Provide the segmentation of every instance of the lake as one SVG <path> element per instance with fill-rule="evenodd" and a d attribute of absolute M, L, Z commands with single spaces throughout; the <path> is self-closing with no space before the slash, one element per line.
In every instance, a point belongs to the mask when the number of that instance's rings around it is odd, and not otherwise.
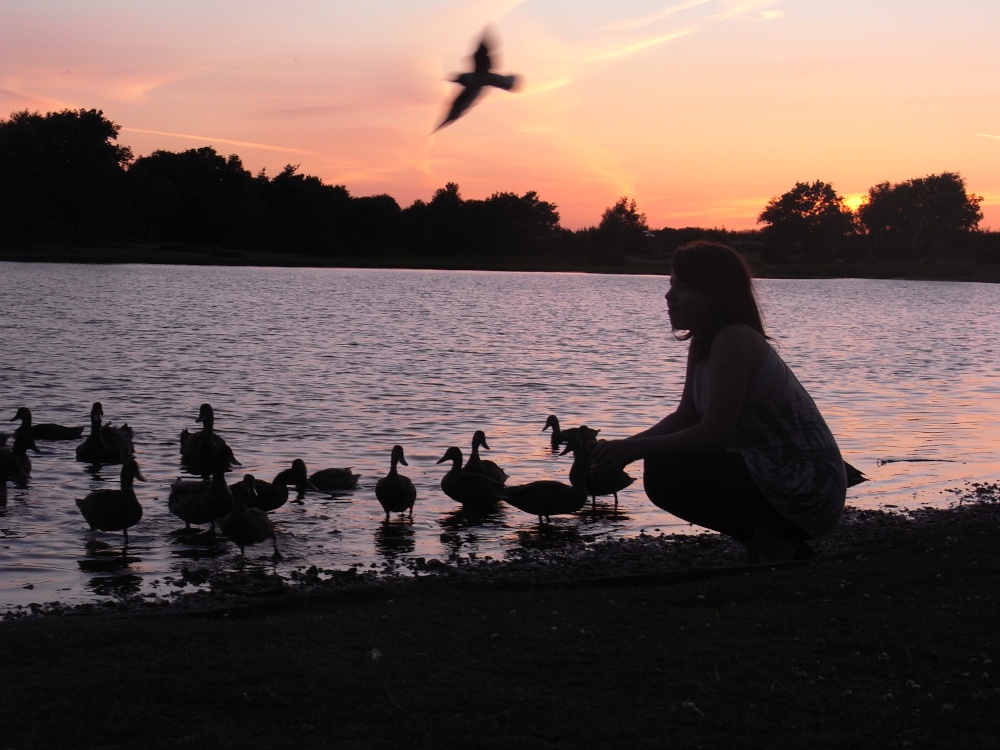
<path fill-rule="evenodd" d="M 586 423 L 608 438 L 627 436 L 668 414 L 679 396 L 686 345 L 674 339 L 666 321 L 663 277 L 572 274 L 0 263 L 4 304 L 0 418 L 9 420 L 20 405 L 31 408 L 35 421 L 87 426 L 91 403 L 102 401 L 106 420 L 134 427 L 137 459 L 148 481 L 135 485 L 145 513 L 122 556 L 122 534 L 98 533 L 96 546 L 73 500 L 98 487 L 117 486 L 120 466 L 91 467 L 75 460 L 76 441 L 40 442 L 27 488 L 11 487 L 0 513 L 0 613 L 34 603 L 75 603 L 138 594 L 154 600 L 197 589 L 188 572 L 258 566 L 285 576 L 304 569 L 406 571 L 408 559 L 503 558 L 538 532 L 538 519 L 506 506 L 480 524 L 464 521 L 438 485 L 448 465 L 435 463 L 452 444 L 467 454 L 474 430 L 485 430 L 491 450 L 482 454 L 504 467 L 512 484 L 567 475 L 569 459 L 552 454 L 543 424 L 553 413 L 567 426 Z M 822 409 L 847 459 L 872 480 L 849 490 L 848 503 L 859 508 L 948 506 L 966 483 L 1000 479 L 996 442 L 1000 426 L 998 359 L 1000 284 L 845 279 L 841 280 L 759 280 L 758 290 L 770 335 Z M 248 548 L 246 564 L 229 542 L 206 543 L 170 535 L 183 524 L 166 510 L 170 482 L 184 475 L 179 464 L 179 432 L 201 427 L 194 420 L 203 401 L 215 408 L 216 426 L 240 460 L 230 482 L 249 472 L 268 480 L 301 457 L 311 470 L 349 466 L 362 476 L 354 492 L 308 495 L 302 504 L 287 504 L 272 514 L 284 560 L 271 566 L 269 544 Z M 647 502 L 638 482 L 620 494 L 620 513 L 599 501 L 598 511 L 553 518 L 555 528 L 574 540 L 698 531 Z M 394 517 L 388 525 L 374 495 L 374 483 L 388 471 L 390 449 L 402 444 L 418 494 L 412 524 Z"/>

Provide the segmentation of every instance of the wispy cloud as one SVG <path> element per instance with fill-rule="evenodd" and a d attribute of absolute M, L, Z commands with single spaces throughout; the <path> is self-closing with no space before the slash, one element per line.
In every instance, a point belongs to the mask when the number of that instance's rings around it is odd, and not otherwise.
<path fill-rule="evenodd" d="M 996 135 L 980 133 L 977 133 L 976 136 L 989 138 L 1000 139 L 1000 135 Z"/>
<path fill-rule="evenodd" d="M 684 0 L 683 2 L 677 3 L 655 13 L 643 17 L 628 19 L 624 19 L 610 24 L 607 28 L 611 30 L 628 30 L 646 27 L 652 24 L 689 9 L 704 5 L 714 0 Z"/>
<path fill-rule="evenodd" d="M 250 142 L 199 135 L 186 134 L 129 127 L 121 127 L 122 131 L 190 140 L 195 140 L 205 143 L 218 143 L 272 152 L 309 155 L 323 155 L 321 152 Z"/>

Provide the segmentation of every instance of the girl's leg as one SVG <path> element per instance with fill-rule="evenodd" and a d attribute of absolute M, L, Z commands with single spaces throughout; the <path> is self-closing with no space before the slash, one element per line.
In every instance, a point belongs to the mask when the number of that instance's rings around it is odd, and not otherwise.
<path fill-rule="evenodd" d="M 645 459 L 644 488 L 651 501 L 659 507 L 687 521 L 728 535 L 749 546 L 780 547 L 779 540 L 786 540 L 791 547 L 790 557 L 803 553 L 798 544 L 808 537 L 804 532 L 779 513 L 767 500 L 757 487 L 741 456 L 733 452 L 675 454 Z"/>

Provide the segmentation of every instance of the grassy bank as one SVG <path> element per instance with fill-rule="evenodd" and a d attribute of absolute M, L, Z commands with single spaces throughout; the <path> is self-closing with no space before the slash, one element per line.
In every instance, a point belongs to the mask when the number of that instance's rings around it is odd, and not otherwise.
<path fill-rule="evenodd" d="M 1 747 L 468 748 L 775 748 L 994 748 L 1000 726 L 1000 682 L 997 678 L 1000 562 L 995 537 L 1000 516 L 996 502 L 924 514 L 919 523 L 858 528 L 852 545 L 808 563 L 782 566 L 704 567 L 618 577 L 609 561 L 607 575 L 572 579 L 452 577 L 263 598 L 197 612 L 169 609 L 141 615 L 55 617 L 0 623 L 5 695 L 0 704 Z"/>

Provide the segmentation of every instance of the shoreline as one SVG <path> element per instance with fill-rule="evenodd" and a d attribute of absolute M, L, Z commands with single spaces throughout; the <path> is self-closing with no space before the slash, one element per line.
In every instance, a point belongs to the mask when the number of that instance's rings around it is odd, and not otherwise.
<path fill-rule="evenodd" d="M 654 251 L 643 255 L 629 256 L 615 262 L 548 256 L 529 258 L 464 259 L 455 257 L 359 256 L 328 257 L 303 254 L 287 254 L 180 245 L 108 243 L 89 247 L 46 245 L 31 249 L 0 248 L 0 262 L 223 266 L 434 270 L 459 270 L 513 272 L 596 273 L 649 275 L 670 275 L 670 254 Z M 1000 283 L 1000 264 L 979 264 L 964 260 L 938 259 L 888 259 L 870 262 L 852 262 L 768 264 L 750 256 L 751 266 L 757 278 L 857 278 Z"/>
<path fill-rule="evenodd" d="M 304 598 L 423 585 L 432 580 L 469 586 L 528 588 L 669 584 L 741 574 L 751 570 L 803 566 L 803 562 L 749 565 L 742 563 L 742 546 L 717 532 L 705 530 L 689 534 L 651 534 L 589 542 L 577 539 L 569 542 L 554 530 L 550 536 L 522 534 L 521 543 L 503 559 L 461 557 L 449 563 L 437 559 L 407 558 L 389 569 L 360 571 L 356 568 L 323 570 L 314 566 L 293 570 L 287 577 L 266 571 L 267 565 L 247 563 L 240 572 L 222 571 L 202 577 L 199 571 L 185 572 L 168 596 L 153 598 L 143 595 L 117 596 L 74 604 L 52 601 L 12 606 L 0 612 L 0 624 L 62 617 L 115 616 L 231 611 Z M 916 534 L 939 533 L 958 524 L 1000 525 L 1000 483 L 968 487 L 950 507 L 899 511 L 846 508 L 842 520 L 832 532 L 810 543 L 816 554 L 809 564 L 823 565 L 880 545 L 890 544 Z M 208 587 L 185 592 L 187 585 Z"/>
<path fill-rule="evenodd" d="M 999 656 L 996 535 L 1000 514 L 996 484 L 978 497 L 944 511 L 917 511 L 913 520 L 867 511 L 843 525 L 851 540 L 842 552 L 782 565 L 698 567 L 714 555 L 733 562 L 714 540 L 691 541 L 671 576 L 655 569 L 656 553 L 635 575 L 602 575 L 599 566 L 563 576 L 572 561 L 555 554 L 524 575 L 488 576 L 473 570 L 365 586 L 333 586 L 299 594 L 248 590 L 240 602 L 129 613 L 30 618 L 0 623 L 0 644 L 9 691 L 0 707 L 5 747 L 175 747 L 179 744 L 249 748 L 468 748 L 497 749 L 705 747 L 746 748 L 797 747 L 994 748 L 1000 726 L 1000 685 L 994 666 Z"/>

